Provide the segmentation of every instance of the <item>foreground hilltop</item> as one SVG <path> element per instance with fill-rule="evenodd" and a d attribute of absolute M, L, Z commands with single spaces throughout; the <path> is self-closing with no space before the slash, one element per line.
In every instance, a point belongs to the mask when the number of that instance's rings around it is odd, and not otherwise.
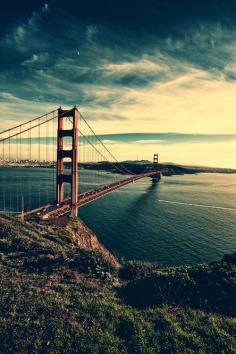
<path fill-rule="evenodd" d="M 9 217 L 0 217 L 0 252 L 1 267 L 0 290 L 1 296 L 0 353 L 132 353 L 236 353 L 236 254 L 225 256 L 222 261 L 207 265 L 162 268 L 155 264 L 139 262 L 131 262 L 120 264 L 97 240 L 95 235 L 81 222 L 72 220 L 62 225 L 23 223 Z"/>

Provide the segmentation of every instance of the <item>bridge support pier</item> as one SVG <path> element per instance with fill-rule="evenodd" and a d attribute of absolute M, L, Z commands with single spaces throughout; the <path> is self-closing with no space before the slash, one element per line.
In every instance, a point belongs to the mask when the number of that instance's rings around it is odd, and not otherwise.
<path fill-rule="evenodd" d="M 56 200 L 59 205 L 63 203 L 64 199 L 64 183 L 70 183 L 71 189 L 71 216 L 76 218 L 78 211 L 78 205 L 77 207 L 78 199 L 78 119 L 79 115 L 76 106 L 72 110 L 68 111 L 62 110 L 60 107 L 58 110 L 58 122 L 57 145 L 57 171 L 56 194 Z M 64 158 L 71 158 L 71 175 L 64 174 Z M 72 145 L 71 150 L 64 150 L 64 137 L 72 137 Z M 63 129 L 63 122 L 65 118 L 72 118 L 72 129 L 68 130 Z"/>

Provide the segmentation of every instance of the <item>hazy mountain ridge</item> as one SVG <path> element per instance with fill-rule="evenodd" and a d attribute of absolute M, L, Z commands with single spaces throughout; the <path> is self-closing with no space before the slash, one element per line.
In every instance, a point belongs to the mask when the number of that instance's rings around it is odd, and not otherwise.
<path fill-rule="evenodd" d="M 236 169 L 223 168 L 213 167 L 190 166 L 174 164 L 175 163 L 160 163 L 157 165 L 157 169 L 162 172 L 163 176 L 180 175 L 188 174 L 205 173 L 221 173 L 232 174 L 236 173 Z M 127 161 L 119 162 L 129 170 L 135 173 L 142 173 L 147 170 L 153 168 L 153 164 L 151 161 L 143 160 L 136 160 L 132 161 Z M 79 167 L 86 169 L 93 169 L 97 170 L 98 169 L 111 171 L 116 173 L 120 173 L 115 170 L 113 166 L 106 162 L 100 162 L 96 164 L 94 163 L 81 163 Z M 119 168 L 119 164 L 115 163 L 113 164 L 118 166 Z"/>

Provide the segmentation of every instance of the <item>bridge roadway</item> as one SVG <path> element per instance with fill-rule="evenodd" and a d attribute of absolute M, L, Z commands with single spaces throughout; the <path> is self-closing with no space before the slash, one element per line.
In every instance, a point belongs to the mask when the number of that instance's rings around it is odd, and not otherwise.
<path fill-rule="evenodd" d="M 130 177 L 120 181 L 110 184 L 102 186 L 96 189 L 91 190 L 78 194 L 78 202 L 77 204 L 79 208 L 105 195 L 136 181 L 145 177 L 152 177 L 161 175 L 159 171 L 155 170 L 156 171 L 150 171 L 142 174 L 134 175 Z M 70 213 L 71 209 L 70 198 L 68 198 L 60 205 L 47 205 L 37 209 L 35 209 L 25 213 L 26 218 L 27 216 L 38 215 L 42 219 L 46 219 L 59 217 Z"/>

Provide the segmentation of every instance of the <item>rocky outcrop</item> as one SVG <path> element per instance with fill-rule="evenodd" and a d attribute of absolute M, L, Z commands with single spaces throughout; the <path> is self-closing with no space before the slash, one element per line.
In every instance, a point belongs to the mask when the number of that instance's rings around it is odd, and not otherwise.
<path fill-rule="evenodd" d="M 75 243 L 81 248 L 86 250 L 93 251 L 100 253 L 109 264 L 114 268 L 120 269 L 120 265 L 116 258 L 98 241 L 97 237 L 94 232 L 90 229 L 79 219 L 72 219 L 68 217 L 63 217 L 47 222 L 43 224 L 49 224 L 55 227 L 63 232 L 68 232 Z"/>
<path fill-rule="evenodd" d="M 81 220 L 77 220 L 76 222 L 76 226 L 72 231 L 72 237 L 75 242 L 82 248 L 88 250 L 95 251 L 101 254 L 111 266 L 115 268 L 119 268 L 120 266 L 119 262 L 116 259 L 98 240 L 96 236 Z"/>
<path fill-rule="evenodd" d="M 78 249 L 78 253 L 82 250 L 98 253 L 111 268 L 116 269 L 120 269 L 120 264 L 116 259 L 98 240 L 95 234 L 80 220 L 78 218 L 74 219 L 67 217 L 60 218 L 53 220 L 45 221 L 37 223 L 35 222 L 22 222 L 15 218 L 7 215 L 2 215 L 0 218 L 0 235 L 2 234 L 9 242 L 10 238 L 13 243 L 20 242 L 25 245 L 32 244 L 30 250 L 35 248 L 36 249 L 43 247 L 48 247 L 52 248 L 50 252 L 57 254 L 62 254 L 69 251 L 71 248 L 76 254 L 76 249 Z M 55 242 L 48 243 L 51 240 L 55 240 Z M 27 254 L 27 248 L 24 250 Z M 0 251 L 1 249 L 1 243 L 0 245 Z M 37 239 L 37 244 L 35 243 Z"/>

